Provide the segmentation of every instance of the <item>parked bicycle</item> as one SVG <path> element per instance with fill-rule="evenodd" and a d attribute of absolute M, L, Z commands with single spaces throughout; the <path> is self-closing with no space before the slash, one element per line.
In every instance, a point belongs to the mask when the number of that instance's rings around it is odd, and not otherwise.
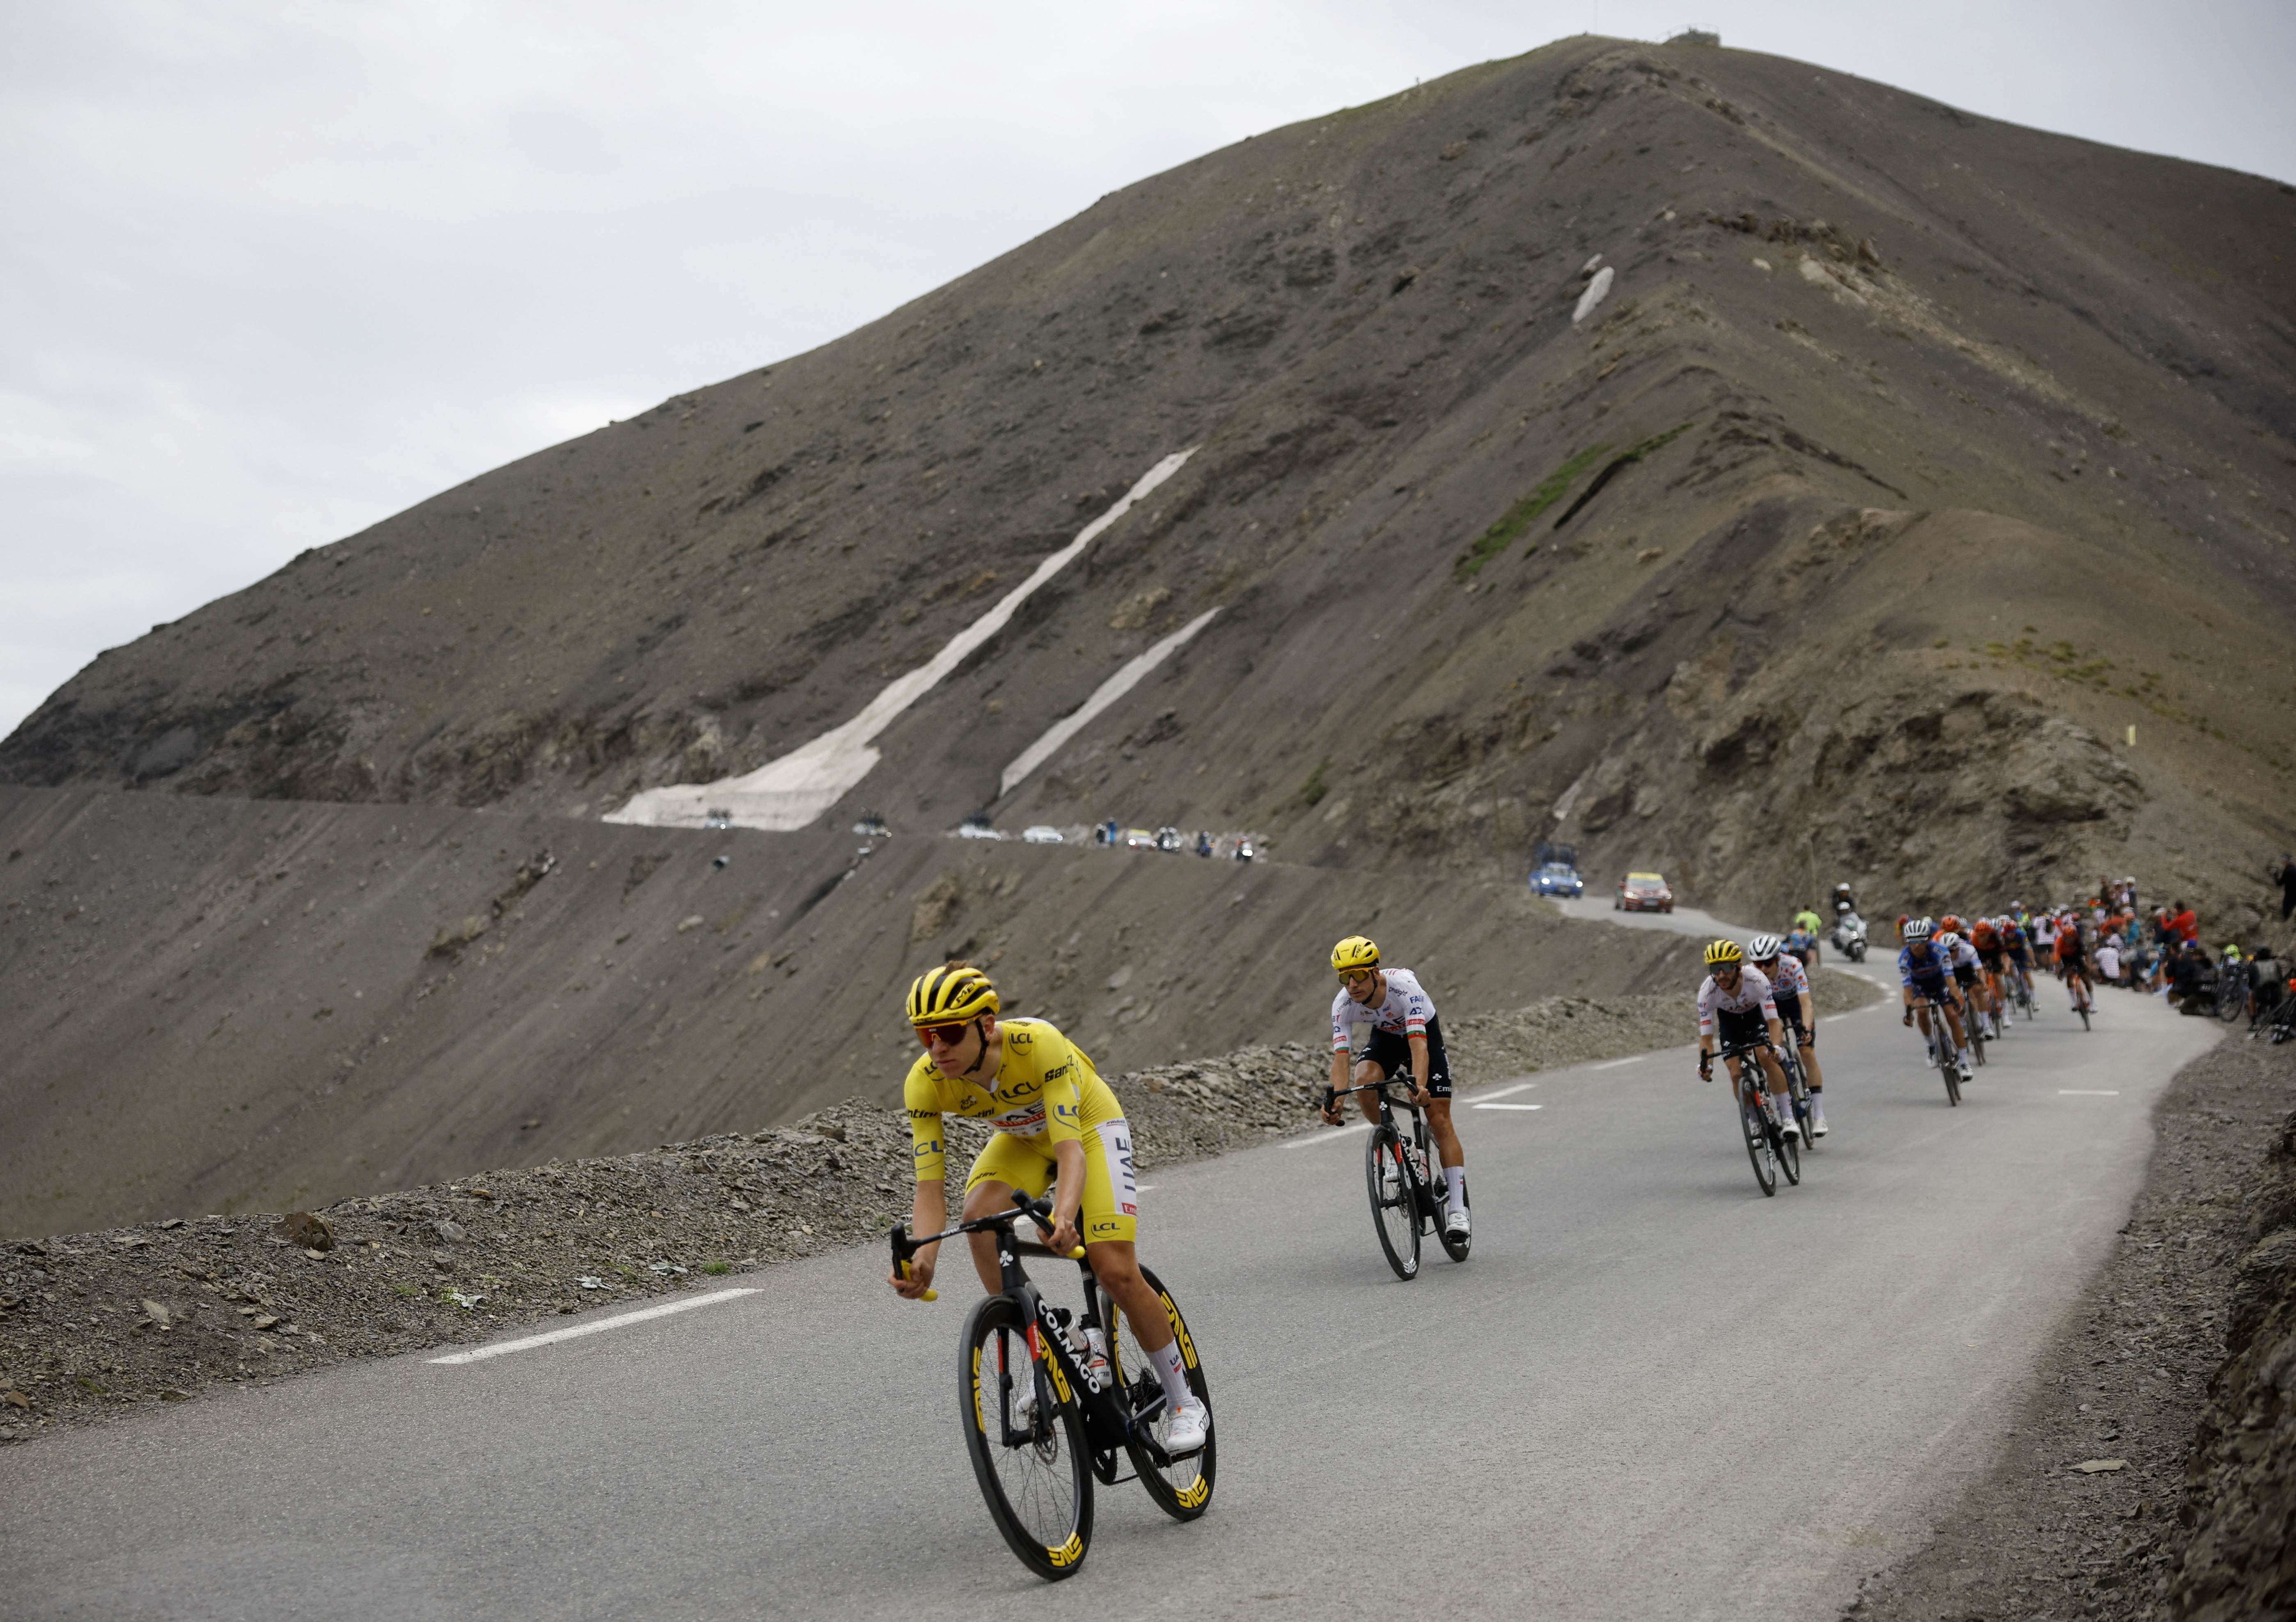
<path fill-rule="evenodd" d="M 1436 1163 L 1425 1112 L 1409 1101 L 1409 1080 L 1400 1077 L 1341 1090 L 1326 1087 L 1323 1105 L 1327 1113 L 1339 1098 L 1365 1091 L 1377 1094 L 1378 1117 L 1366 1146 L 1365 1167 L 1367 1188 L 1380 1245 L 1392 1270 L 1407 1282 L 1418 1275 L 1423 1234 L 1433 1232 L 1454 1263 L 1466 1260 L 1471 1248 L 1471 1235 L 1446 1231 L 1447 1184 L 1430 1172 Z M 1407 1130 L 1396 1119 L 1398 1108 L 1410 1118 Z"/>
<path fill-rule="evenodd" d="M 1161 1383 L 1132 1325 L 1097 1280 L 1081 1246 L 1062 1258 L 1077 1261 L 1085 1291 L 1082 1315 L 1047 1302 L 1022 1268 L 1021 1257 L 1058 1254 L 1015 1237 L 1013 1225 L 1025 1213 L 1047 1233 L 1055 1223 L 1051 1202 L 1015 1192 L 1013 1210 L 963 1222 L 939 1234 L 912 1239 L 904 1223 L 890 1235 L 896 1271 L 904 1276 L 918 1249 L 963 1233 L 995 1232 L 1001 1287 L 974 1307 L 964 1327 L 959 1355 L 960 1421 L 978 1484 L 1001 1536 L 1024 1565 L 1048 1580 L 1072 1576 L 1086 1559 L 1094 1523 L 1094 1479 L 1111 1487 L 1136 1477 L 1160 1510 L 1183 1522 L 1202 1516 L 1210 1503 L 1217 1469 L 1217 1427 L 1199 1451 L 1174 1457 L 1161 1445 L 1169 1425 Z M 1210 1408 L 1209 1385 L 1193 1340 L 1171 1292 L 1144 1266 L 1140 1274 L 1159 1298 L 1181 1352 L 1188 1389 Z M 1117 1474 L 1128 1460 L 1134 1476 Z"/>

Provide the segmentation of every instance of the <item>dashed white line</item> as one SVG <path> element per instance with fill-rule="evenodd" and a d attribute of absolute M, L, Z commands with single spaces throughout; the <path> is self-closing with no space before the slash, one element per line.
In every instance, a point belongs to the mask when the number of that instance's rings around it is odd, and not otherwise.
<path fill-rule="evenodd" d="M 2059 1096 L 2120 1096 L 2120 1090 L 2080 1089 L 2057 1089 Z"/>
<path fill-rule="evenodd" d="M 1368 1129 L 1372 1123 L 1365 1121 L 1357 1121 L 1334 1129 L 1326 1128 L 1285 1141 L 1278 1146 L 1289 1150 L 1317 1143 L 1336 1141 L 1354 1132 Z"/>
<path fill-rule="evenodd" d="M 542 1347 L 760 1292 L 756 1288 L 732 1288 L 684 1299 L 664 1303 L 586 1323 L 426 1360 L 433 1364 L 466 1364 L 519 1351 Z"/>
<path fill-rule="evenodd" d="M 1535 1103 L 1485 1102 L 1477 1104 L 1472 1107 L 1480 1110 L 1514 1110 L 1521 1111 L 1538 1110 L 1543 1109 L 1543 1105 Z"/>
<path fill-rule="evenodd" d="M 1475 1103 L 1473 1107 L 1483 1107 L 1485 1102 L 1511 1096 L 1538 1085 L 1537 1082 L 1526 1081 L 1500 1088 L 1482 1095 L 1482 1100 Z"/>
<path fill-rule="evenodd" d="M 1651 1055 L 1645 1054 L 1638 1054 L 1597 1064 L 1590 1068 L 1598 1070 L 1604 1070 L 1642 1061 Z"/>

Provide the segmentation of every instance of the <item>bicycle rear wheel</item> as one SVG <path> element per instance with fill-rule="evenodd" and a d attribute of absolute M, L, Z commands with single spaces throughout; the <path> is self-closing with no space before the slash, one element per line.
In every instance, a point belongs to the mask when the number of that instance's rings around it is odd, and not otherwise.
<path fill-rule="evenodd" d="M 1160 1466 L 1136 1438 L 1126 1443 L 1138 1478 L 1153 1501 L 1172 1518 L 1185 1521 L 1200 1517 L 1208 1508 L 1216 1477 L 1218 1437 L 1216 1427 L 1201 1451 Z M 1156 1413 L 1144 1426 L 1160 1446 L 1169 1427 L 1169 1416 L 1160 1409 L 1164 1398 L 1160 1379 L 1130 1318 L 1124 1316 L 1115 1301 L 1103 1290 L 1100 1296 L 1103 1322 L 1112 1326 L 1109 1353 L 1120 1401 L 1136 1416 L 1144 1407 Z M 1209 1385 L 1193 1339 L 1175 1300 L 1153 1273 L 1143 1266 L 1141 1275 L 1159 1297 L 1181 1353 L 1186 1383 L 1194 1396 L 1210 1408 Z"/>
<path fill-rule="evenodd" d="M 1957 1107 L 1961 1096 L 1958 1069 L 1948 1049 L 1941 1041 L 1938 1045 L 1939 1067 L 1944 1080 L 1949 1105 Z"/>
<path fill-rule="evenodd" d="M 1758 1184 L 1766 1197 L 1774 1197 L 1776 1186 L 1776 1167 L 1768 1136 L 1767 1125 L 1750 1079 L 1743 1086 L 1740 1102 L 1742 1128 Z"/>
<path fill-rule="evenodd" d="M 1800 1159 L 1802 1136 L 1779 1130 L 1774 1141 L 1776 1158 L 1789 1184 L 1798 1186 L 1800 1179 Z"/>
<path fill-rule="evenodd" d="M 2227 1024 L 2235 1023 L 2245 1011 L 2246 998 L 2243 988 L 2226 987 L 2220 979 L 2218 995 L 2218 1012 L 2220 1019 Z"/>
<path fill-rule="evenodd" d="M 1021 1562 L 1042 1577 L 1055 1580 L 1075 1574 L 1084 1561 L 1092 1531 L 1093 1494 L 1089 1461 L 1076 1404 L 1055 1364 L 1039 1365 L 1030 1349 L 1029 1326 L 1011 1298 L 995 1295 L 979 1303 L 969 1318 L 960 1352 L 961 1422 L 978 1484 L 1000 1534 Z M 1033 1398 L 1034 1411 L 1022 1424 L 1022 1406 Z"/>
<path fill-rule="evenodd" d="M 1419 1192 L 1415 1174 L 1398 1133 L 1383 1123 L 1374 1127 L 1367 1146 L 1365 1163 L 1368 1192 L 1382 1250 L 1398 1278 L 1407 1281 L 1415 1277 L 1419 1267 L 1421 1244 Z"/>

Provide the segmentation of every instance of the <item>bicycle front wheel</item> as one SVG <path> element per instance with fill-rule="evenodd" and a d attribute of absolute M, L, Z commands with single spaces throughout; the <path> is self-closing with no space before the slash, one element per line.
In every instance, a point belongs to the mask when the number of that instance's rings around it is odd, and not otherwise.
<path fill-rule="evenodd" d="M 976 1479 L 999 1532 L 1021 1562 L 1043 1578 L 1056 1580 L 1075 1574 L 1084 1561 L 1092 1530 L 1094 1488 L 1076 1401 L 1056 1364 L 1039 1364 L 1030 1349 L 1029 1326 L 1011 1298 L 995 1295 L 979 1303 L 968 1321 L 960 1352 L 961 1421 Z"/>
<path fill-rule="evenodd" d="M 2235 1023 L 2245 1011 L 2246 996 L 2237 989 L 2227 989 L 2220 985 L 2218 998 L 2218 1011 L 2219 1018 L 2227 1024 Z"/>
<path fill-rule="evenodd" d="M 1775 1141 L 1777 1159 L 1788 1183 L 1798 1187 L 1800 1179 L 1800 1153 L 1802 1138 L 1800 1135 L 1780 1132 Z"/>
<path fill-rule="evenodd" d="M 1381 1247 L 1397 1277 L 1407 1281 L 1415 1277 L 1419 1268 L 1421 1242 L 1419 1192 L 1415 1172 L 1399 1135 L 1389 1125 L 1374 1126 L 1367 1146 L 1365 1165 L 1368 1191 Z"/>
<path fill-rule="evenodd" d="M 1100 1294 L 1103 1322 L 1114 1326 L 1110 1345 L 1111 1369 L 1118 1384 L 1117 1398 L 1136 1416 L 1146 1409 L 1155 1414 L 1148 1421 L 1135 1420 L 1135 1435 L 1126 1444 L 1138 1477 L 1152 1499 L 1172 1518 L 1184 1521 L 1201 1517 L 1208 1508 L 1216 1476 L 1218 1435 L 1214 1428 L 1201 1451 L 1160 1465 L 1137 1438 L 1143 1429 L 1160 1447 L 1169 1429 L 1169 1415 L 1160 1411 L 1164 1399 L 1160 1380 L 1133 1323 L 1104 1290 Z M 1174 1298 L 1153 1273 L 1143 1266 L 1141 1275 L 1159 1298 L 1181 1355 L 1185 1380 L 1194 1397 L 1210 1409 L 1209 1385 L 1194 1341 Z"/>
<path fill-rule="evenodd" d="M 1774 1197 L 1776 1186 L 1776 1167 L 1768 1136 L 1767 1125 L 1751 1083 L 1746 1085 L 1741 1100 L 1741 1125 L 1757 1182 L 1766 1197 Z"/>

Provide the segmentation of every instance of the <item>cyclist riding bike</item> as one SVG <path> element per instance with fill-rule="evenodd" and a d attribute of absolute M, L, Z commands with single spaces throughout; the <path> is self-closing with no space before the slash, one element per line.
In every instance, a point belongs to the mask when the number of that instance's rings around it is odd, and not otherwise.
<path fill-rule="evenodd" d="M 2031 976 L 2033 962 L 2030 940 L 2024 925 L 2013 915 L 2005 914 L 1997 921 L 2005 955 L 2012 970 L 2023 986 L 2026 996 L 2030 999 L 2032 991 Z"/>
<path fill-rule="evenodd" d="M 1770 980 L 1774 1004 L 1782 1026 L 1792 1026 L 1809 1092 L 1810 1131 L 1813 1138 L 1826 1136 L 1829 1130 L 1822 1108 L 1823 1077 L 1815 1051 L 1815 1018 L 1812 988 L 1802 965 L 1789 953 L 1782 952 L 1782 943 L 1775 935 L 1757 935 L 1746 945 L 1752 969 Z"/>
<path fill-rule="evenodd" d="M 903 1083 L 914 1161 L 914 1233 L 939 1233 L 947 1226 L 943 1118 L 949 1114 L 988 1119 L 995 1129 L 966 1176 L 963 1220 L 1010 1211 L 1015 1189 L 1037 1199 L 1052 1186 L 1054 1225 L 1047 1243 L 1064 1255 L 1081 1243 L 1095 1275 L 1125 1315 L 1159 1377 L 1172 1420 L 1164 1447 L 1175 1455 L 1204 1446 L 1210 1413 L 1185 1383 L 1183 1356 L 1159 1297 L 1143 1278 L 1135 1252 L 1137 1196 L 1131 1135 L 1119 1103 L 1086 1054 L 1048 1021 L 1022 1018 L 998 1019 L 1000 998 L 987 976 L 977 968 L 955 963 L 921 976 L 909 989 L 906 1011 L 923 1049 Z M 902 1298 L 922 1298 L 932 1282 L 939 1245 L 921 1248 L 908 1266 L 888 1280 Z M 975 1232 L 969 1239 L 976 1270 L 991 1295 L 1002 1288 L 994 1235 Z"/>
<path fill-rule="evenodd" d="M 1914 1026 L 1917 1016 L 1924 1038 L 1942 1041 L 1949 1032 L 1961 1079 L 1965 1085 L 1973 1079 L 1972 1066 L 1962 1022 L 1960 1004 L 1949 960 L 1932 943 L 1933 924 L 1929 919 L 1909 920 L 1901 931 L 1906 943 L 1898 956 L 1904 1025 Z M 1945 1029 L 1932 1033 L 1930 1004 L 1940 1004 Z"/>
<path fill-rule="evenodd" d="M 1956 931 L 1939 930 L 1933 937 L 1934 943 L 1952 966 L 1954 976 L 1968 1011 L 1985 1021 L 1984 1035 L 1997 1038 L 2000 1029 L 1983 980 L 1981 959 L 1972 945 Z"/>
<path fill-rule="evenodd" d="M 1785 1135 L 1800 1138 L 1800 1125 L 1790 1102 L 1788 1082 L 1775 1050 L 1784 1041 L 1781 1021 L 1768 978 L 1744 964 L 1744 954 L 1736 942 L 1722 939 L 1709 944 L 1703 956 L 1709 971 L 1696 999 L 1700 1077 L 1710 1083 L 1716 1044 L 1732 1048 L 1767 1040 L 1752 1053 L 1768 1083 L 1767 1103 L 1775 1123 Z M 1734 1053 L 1724 1060 L 1735 1097 L 1742 1098 L 1743 1061 Z"/>
<path fill-rule="evenodd" d="M 1410 1102 L 1424 1110 L 1448 1187 L 1445 1231 L 1464 1237 L 1471 1233 L 1463 1150 L 1451 1119 L 1452 1079 L 1434 1004 L 1411 971 L 1398 968 L 1382 970 L 1377 945 L 1358 934 L 1341 940 L 1332 950 L 1330 961 L 1341 983 L 1331 1007 L 1332 1051 L 1331 1087 L 1334 1093 L 1410 1073 Z M 1378 1116 L 1372 1092 L 1355 1094 L 1365 1120 L 1376 1122 Z M 1360 1057 L 1354 1053 L 1354 1028 L 1369 1025 L 1369 1039 Z M 1341 1110 L 1335 1100 L 1322 1111 L 1327 1123 L 1338 1124 Z"/>
<path fill-rule="evenodd" d="M 2062 922 L 2055 936 L 2055 963 L 2058 974 L 2067 986 L 2071 1007 L 2077 1010 L 2085 1007 L 2094 1008 L 2093 991 L 2088 971 L 2088 954 L 2080 930 L 2068 918 Z"/>
<path fill-rule="evenodd" d="M 1969 943 L 1977 954 L 1985 979 L 1986 988 L 1994 1009 L 1997 1024 L 2007 1003 L 2004 979 L 2006 970 L 2004 943 L 1998 922 L 1991 917 L 1980 917 L 1971 923 Z"/>

